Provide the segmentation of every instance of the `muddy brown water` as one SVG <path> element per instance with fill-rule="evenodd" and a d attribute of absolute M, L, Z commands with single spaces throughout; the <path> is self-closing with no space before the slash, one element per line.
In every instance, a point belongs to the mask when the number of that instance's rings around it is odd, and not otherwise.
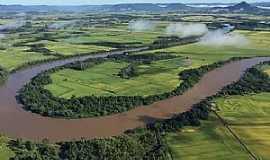
<path fill-rule="evenodd" d="M 6 83 L 0 87 L 0 133 L 8 136 L 12 138 L 21 138 L 35 141 L 39 141 L 45 138 L 53 142 L 76 140 L 83 138 L 88 139 L 101 138 L 120 135 L 127 130 L 145 126 L 146 123 L 152 122 L 156 119 L 166 119 L 171 117 L 176 114 L 189 110 L 193 104 L 195 104 L 207 97 L 216 94 L 221 88 L 238 80 L 243 74 L 245 70 L 263 61 L 270 61 L 270 57 L 261 57 L 246 59 L 229 63 L 220 68 L 216 69 L 205 74 L 199 82 L 192 88 L 182 95 L 174 97 L 161 101 L 155 103 L 148 106 L 141 106 L 127 112 L 113 115 L 95 118 L 89 118 L 70 120 L 45 117 L 25 111 L 20 104 L 18 104 L 15 97 L 19 89 L 20 89 L 35 76 L 39 73 L 54 67 L 63 65 L 75 61 L 98 56 L 85 56 L 78 58 L 71 58 L 67 60 L 60 60 L 44 64 L 36 65 L 30 68 L 26 68 L 11 74 Z M 104 57 L 108 54 L 101 54 L 97 57 Z M 122 52 L 111 53 L 114 54 L 119 54 Z"/>

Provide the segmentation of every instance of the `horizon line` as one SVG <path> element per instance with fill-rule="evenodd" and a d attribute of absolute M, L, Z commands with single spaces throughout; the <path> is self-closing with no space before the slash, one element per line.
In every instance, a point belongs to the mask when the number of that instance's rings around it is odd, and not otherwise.
<path fill-rule="evenodd" d="M 161 3 L 150 3 L 152 2 L 146 3 L 148 2 L 144 3 L 129 2 L 125 3 L 112 3 L 96 4 L 77 4 L 79 5 L 73 4 L 68 4 L 64 5 L 56 4 L 51 5 L 49 4 L 19 4 L 21 3 L 8 4 L 0 3 L 0 7 L 2 5 L 10 6 L 12 5 L 29 6 L 97 6 L 108 5 L 112 5 L 129 4 L 183 4 L 187 5 L 198 4 L 235 4 L 243 2 L 245 2 L 247 1 L 241 1 L 237 2 L 201 2 L 185 3 L 177 2 L 165 3 L 167 2 Z M 255 3 L 270 3 L 270 2 L 264 1 L 259 1 L 257 2 L 246 2 L 252 4 Z"/>

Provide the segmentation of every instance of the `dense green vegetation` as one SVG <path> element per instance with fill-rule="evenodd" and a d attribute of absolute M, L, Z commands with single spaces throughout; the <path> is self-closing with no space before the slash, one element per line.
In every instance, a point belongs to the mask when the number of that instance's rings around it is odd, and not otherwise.
<path fill-rule="evenodd" d="M 37 76 L 28 84 L 20 91 L 19 98 L 22 104 L 24 104 L 26 110 L 41 114 L 45 116 L 59 117 L 74 118 L 89 117 L 109 115 L 115 113 L 124 112 L 138 106 L 150 104 L 156 101 L 166 99 L 166 98 L 182 94 L 185 91 L 190 88 L 199 81 L 201 76 L 208 71 L 221 66 L 226 63 L 236 59 L 238 59 L 234 58 L 227 61 L 220 62 L 200 67 L 201 68 L 187 70 L 180 73 L 179 76 L 182 83 L 177 87 L 168 92 L 161 93 L 155 94 L 148 96 L 130 96 L 126 95 L 114 96 L 96 96 L 96 95 L 80 97 L 75 97 L 73 96 L 69 99 L 54 96 L 49 90 L 44 89 L 44 86 L 52 83 L 52 79 L 50 77 L 50 73 L 54 72 L 60 69 L 74 67 L 74 64 L 68 65 L 42 73 Z M 102 67 L 98 69 L 93 73 L 97 73 L 101 69 L 106 69 L 106 67 Z M 96 61 L 100 62 L 100 60 L 94 60 L 88 60 L 91 64 Z M 89 70 L 96 66 L 90 65 Z M 77 68 L 83 65 L 79 63 Z M 110 66 L 115 63 L 109 62 Z M 102 63 L 103 66 L 109 63 Z M 79 76 L 74 73 L 72 75 Z"/>
<path fill-rule="evenodd" d="M 18 160 L 28 159 L 43 160 L 56 160 L 61 159 L 76 160 L 95 159 L 102 160 L 100 159 L 128 160 L 132 159 L 137 160 L 169 160 L 170 156 L 167 148 L 164 141 L 163 136 L 158 133 L 153 132 L 143 129 L 137 129 L 131 133 L 118 137 L 110 138 L 106 139 L 84 140 L 79 141 L 75 142 L 65 142 L 52 145 L 45 142 L 40 144 L 27 141 L 15 140 L 10 142 L 11 149 L 16 153 L 16 156 L 11 159 Z"/>
<path fill-rule="evenodd" d="M 5 69 L 0 66 L 0 85 L 2 83 L 7 79 L 8 73 Z"/>

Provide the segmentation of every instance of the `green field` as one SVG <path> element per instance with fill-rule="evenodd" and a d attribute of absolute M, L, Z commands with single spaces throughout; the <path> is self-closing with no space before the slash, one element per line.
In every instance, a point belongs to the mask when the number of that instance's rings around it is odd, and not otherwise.
<path fill-rule="evenodd" d="M 55 58 L 57 57 L 51 56 L 43 55 L 39 53 L 32 52 L 28 52 L 24 51 L 27 49 L 24 47 L 13 47 L 15 48 L 10 48 L 6 50 L 0 50 L 0 65 L 10 71 L 15 69 L 27 63 L 37 61 L 45 60 Z"/>
<path fill-rule="evenodd" d="M 128 96 L 141 95 L 145 96 L 160 93 L 174 89 L 179 83 L 179 79 L 177 75 L 180 71 L 186 68 L 186 62 L 182 57 L 173 59 L 156 61 L 148 65 L 139 65 L 138 68 L 139 76 L 129 79 L 125 79 L 121 78 L 117 75 L 121 68 L 123 68 L 129 64 L 125 62 L 114 62 L 110 61 L 95 66 L 84 71 L 78 71 L 70 69 L 65 69 L 58 72 L 52 74 L 53 83 L 45 87 L 54 93 L 54 95 L 66 98 L 70 98 L 72 95 L 79 96 L 95 95 L 100 96 L 113 96 L 117 95 Z"/>
<path fill-rule="evenodd" d="M 245 160 L 249 159 L 249 157 L 245 150 L 243 150 L 239 143 L 236 142 L 235 139 L 213 115 L 209 120 L 203 121 L 201 127 L 186 127 L 180 131 L 174 133 L 170 133 L 166 136 L 167 142 L 172 153 L 173 159 L 178 160 L 227 160 Z"/>
<path fill-rule="evenodd" d="M 0 136 L 0 160 L 10 160 L 8 159 L 14 156 L 14 153 L 9 149 L 7 145 L 8 141 L 8 138 Z"/>
<path fill-rule="evenodd" d="M 83 36 L 72 37 L 67 39 L 63 39 L 63 41 L 76 44 L 83 43 L 88 43 L 105 42 L 126 43 L 134 43 L 149 44 L 156 40 L 158 36 L 165 35 L 165 28 L 167 23 L 161 22 L 157 22 L 157 26 L 156 26 L 155 30 L 146 31 L 134 32 L 129 30 L 128 25 L 124 24 L 125 25 L 116 25 L 110 28 L 99 27 L 93 28 L 88 28 L 86 34 L 82 35 Z"/>
<path fill-rule="evenodd" d="M 108 47 L 92 45 L 86 45 L 72 44 L 61 42 L 49 42 L 47 43 L 46 44 L 46 48 L 57 54 L 63 55 L 66 56 L 81 54 L 93 53 L 98 52 L 105 51 L 109 51 L 113 48 Z"/>
<path fill-rule="evenodd" d="M 166 23 L 160 22 L 157 26 L 156 30 L 151 31 L 133 32 L 130 31 L 127 24 L 119 24 L 111 26 L 102 26 L 86 28 L 68 28 L 57 30 L 51 30 L 44 32 L 38 32 L 28 31 L 17 33 L 7 35 L 4 39 L 0 39 L 0 65 L 9 70 L 13 70 L 25 64 L 26 63 L 38 61 L 47 59 L 56 58 L 55 55 L 64 56 L 69 56 L 81 54 L 87 54 L 105 51 L 109 51 L 116 48 L 100 44 L 96 45 L 90 43 L 96 43 L 109 42 L 123 44 L 127 44 L 135 47 L 143 45 L 152 43 L 158 36 L 163 35 L 165 26 Z M 33 45 L 34 44 L 43 44 L 45 48 L 51 51 L 49 54 L 40 52 L 32 52 L 26 51 L 30 49 L 29 45 Z M 62 21 L 54 21 L 54 19 L 46 21 L 33 21 L 32 24 L 33 28 L 37 28 L 42 26 L 48 23 L 59 23 Z M 9 20 L 1 20 L 0 18 L 0 23 L 9 23 Z M 20 43 L 21 47 L 16 45 Z"/>

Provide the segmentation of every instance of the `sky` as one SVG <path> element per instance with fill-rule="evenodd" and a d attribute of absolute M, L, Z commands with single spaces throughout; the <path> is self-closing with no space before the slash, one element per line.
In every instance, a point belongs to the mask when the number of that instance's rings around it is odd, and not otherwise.
<path fill-rule="evenodd" d="M 87 4 L 91 5 L 106 4 L 110 4 L 129 3 L 201 3 L 220 2 L 224 3 L 239 2 L 243 0 L 0 0 L 0 4 L 14 4 L 33 5 L 39 5 L 43 4 L 48 5 L 83 5 Z M 270 0 L 245 0 L 248 2 L 257 2 L 259 1 L 270 2 Z"/>

